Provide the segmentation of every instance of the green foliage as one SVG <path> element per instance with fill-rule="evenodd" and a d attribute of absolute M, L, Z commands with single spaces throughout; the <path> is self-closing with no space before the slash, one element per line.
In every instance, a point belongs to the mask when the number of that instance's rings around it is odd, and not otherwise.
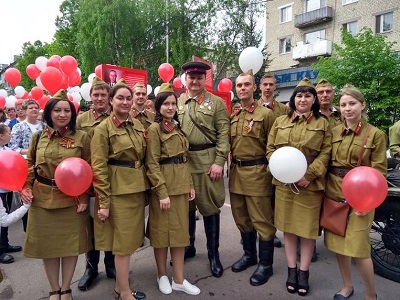
<path fill-rule="evenodd" d="M 326 78 L 335 86 L 339 89 L 347 83 L 351 83 L 362 91 L 367 101 L 367 111 L 369 122 L 387 132 L 388 127 L 392 125 L 395 121 L 399 119 L 400 109 L 400 88 L 399 84 L 400 78 L 400 57 L 394 50 L 394 43 L 386 42 L 386 36 L 382 35 L 375 35 L 369 28 L 363 28 L 358 35 L 354 37 L 349 33 L 345 31 L 342 32 L 342 45 L 334 45 L 334 55 L 330 57 L 321 57 L 313 67 L 319 72 L 318 78 Z"/>

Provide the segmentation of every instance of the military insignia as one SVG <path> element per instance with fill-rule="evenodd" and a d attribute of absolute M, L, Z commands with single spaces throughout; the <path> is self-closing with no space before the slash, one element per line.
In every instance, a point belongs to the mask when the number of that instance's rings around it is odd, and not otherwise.
<path fill-rule="evenodd" d="M 256 106 L 255 107 L 254 103 L 246 110 L 250 113 L 251 113 L 255 110 Z"/>
<path fill-rule="evenodd" d="M 251 131 L 254 124 L 254 120 L 253 119 L 249 119 L 251 120 L 248 120 L 248 125 L 244 126 L 246 127 L 244 128 L 247 133 L 249 133 Z"/>
<path fill-rule="evenodd" d="M 183 110 L 185 108 L 183 106 L 179 106 L 179 110 Z"/>
<path fill-rule="evenodd" d="M 313 112 L 311 112 L 306 118 L 307 125 L 309 122 L 310 124 L 310 122 L 313 117 Z"/>
<path fill-rule="evenodd" d="M 148 130 L 145 130 L 143 134 L 145 140 L 148 141 Z"/>
<path fill-rule="evenodd" d="M 354 130 L 354 133 L 357 135 L 359 135 L 360 132 L 362 127 L 362 123 L 360 120 L 359 122 Z"/>
<path fill-rule="evenodd" d="M 173 131 L 175 127 L 170 123 L 168 121 L 164 121 L 164 126 L 167 132 L 171 132 Z"/>
<path fill-rule="evenodd" d="M 68 149 L 72 147 L 74 142 L 74 139 L 66 137 L 63 137 L 61 141 L 58 143 L 62 146 Z"/>

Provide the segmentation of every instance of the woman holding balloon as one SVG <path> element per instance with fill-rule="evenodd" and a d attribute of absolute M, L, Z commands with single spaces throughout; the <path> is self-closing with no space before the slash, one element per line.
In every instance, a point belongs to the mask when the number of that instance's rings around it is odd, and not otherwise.
<path fill-rule="evenodd" d="M 375 191 L 371 182 L 367 189 L 359 187 L 357 182 L 352 182 L 351 173 L 346 176 L 349 171 L 357 166 L 360 158 L 361 166 L 369 166 L 385 175 L 387 171 L 386 148 L 386 135 L 380 130 L 367 123 L 365 116 L 366 102 L 361 92 L 353 86 L 347 84 L 339 93 L 339 103 L 341 114 L 344 119 L 344 123 L 332 129 L 332 151 L 331 164 L 327 178 L 326 191 L 326 197 L 336 201 L 342 201 L 345 195 L 347 201 L 353 208 L 349 216 L 345 236 L 338 235 L 325 229 L 324 234 L 324 241 L 327 248 L 336 254 L 344 286 L 334 295 L 333 300 L 344 300 L 350 298 L 354 292 L 351 274 L 351 258 L 354 258 L 362 279 L 366 287 L 365 300 L 377 299 L 374 279 L 374 274 L 372 261 L 370 257 L 370 240 L 369 235 L 374 216 L 374 208 L 379 205 L 379 190 L 387 190 L 387 184 L 385 180 Z M 360 178 L 367 180 L 374 176 L 367 168 Z"/>
<path fill-rule="evenodd" d="M 63 164 L 63 160 L 69 158 L 79 158 L 90 163 L 90 140 L 86 133 L 75 129 L 76 113 L 74 106 L 68 98 L 65 90 L 59 90 L 46 105 L 43 116 L 47 127 L 42 131 L 37 132 L 33 135 L 27 155 L 29 171 L 27 180 L 21 192 L 21 198 L 24 203 L 31 203 L 31 208 L 29 214 L 24 251 L 24 256 L 43 259 L 44 267 L 51 290 L 49 300 L 63 299 L 62 300 L 72 299 L 70 284 L 74 273 L 79 254 L 87 252 L 90 246 L 87 232 L 89 216 L 85 210 L 90 196 L 83 193 L 90 186 L 81 187 L 80 180 L 69 186 L 63 186 L 63 181 L 69 182 L 68 178 L 61 178 L 57 180 L 58 165 Z M 78 188 L 82 188 L 80 194 L 70 193 Z M 68 169 L 77 168 L 76 163 Z M 61 272 L 61 284 L 58 280 Z"/>
<path fill-rule="evenodd" d="M 288 275 L 286 286 L 289 293 L 297 293 L 301 296 L 305 296 L 309 290 L 309 268 L 315 243 L 319 233 L 319 220 L 320 210 L 325 184 L 325 178 L 331 150 L 331 135 L 328 120 L 320 115 L 316 90 L 311 82 L 306 77 L 296 87 L 290 99 L 288 115 L 281 116 L 277 118 L 271 130 L 268 138 L 267 153 L 271 172 L 274 177 L 273 183 L 276 187 L 275 198 L 275 226 L 284 233 L 285 253 L 288 266 Z M 284 157 L 281 168 L 289 167 L 292 171 L 284 172 L 280 178 L 273 173 L 274 158 Z M 298 148 L 299 157 L 294 157 L 291 152 L 279 151 L 290 147 Z M 298 271 L 296 263 L 298 238 L 300 238 L 300 266 Z M 303 165 L 303 170 L 297 178 L 291 178 L 293 173 L 297 173 Z M 297 164 L 304 160 L 304 165 Z"/>

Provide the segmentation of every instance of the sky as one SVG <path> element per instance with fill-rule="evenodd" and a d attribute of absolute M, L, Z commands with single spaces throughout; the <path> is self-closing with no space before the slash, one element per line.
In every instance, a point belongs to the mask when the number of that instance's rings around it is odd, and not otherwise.
<path fill-rule="evenodd" d="M 38 40 L 49 43 L 51 42 L 56 29 L 55 24 L 55 20 L 59 12 L 59 7 L 64 0 L 0 0 L 0 20 L 1 24 L 0 45 L 0 64 L 10 64 L 13 60 L 13 56 L 21 54 L 23 44 L 28 41 L 32 43 Z"/>

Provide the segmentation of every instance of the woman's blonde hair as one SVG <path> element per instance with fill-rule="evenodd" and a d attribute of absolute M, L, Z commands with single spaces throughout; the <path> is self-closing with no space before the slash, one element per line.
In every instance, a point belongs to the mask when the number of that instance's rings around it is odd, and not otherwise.
<path fill-rule="evenodd" d="M 340 100 L 342 96 L 347 95 L 352 97 L 359 101 L 359 102 L 367 104 L 366 103 L 366 101 L 361 91 L 354 86 L 350 84 L 346 84 L 341 90 L 339 94 L 338 101 L 340 106 Z M 367 105 L 366 107 L 366 104 L 364 108 L 362 111 L 362 116 L 366 118 L 367 117 L 366 112 Z"/>

